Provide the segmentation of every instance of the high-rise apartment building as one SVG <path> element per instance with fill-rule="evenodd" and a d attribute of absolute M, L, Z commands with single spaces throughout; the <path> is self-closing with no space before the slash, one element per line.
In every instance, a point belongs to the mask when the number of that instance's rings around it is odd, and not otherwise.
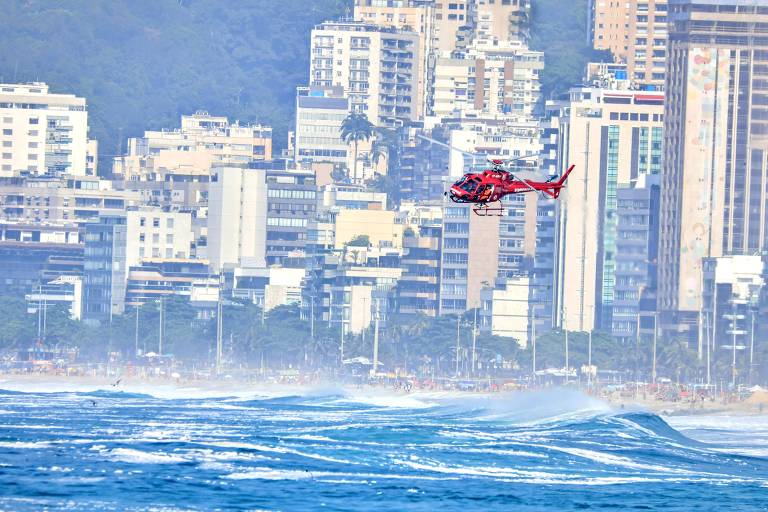
<path fill-rule="evenodd" d="M 350 113 L 350 104 L 349 99 L 341 86 L 331 87 L 313 87 L 297 87 L 296 108 L 296 118 L 294 152 L 294 159 L 296 163 L 315 162 L 328 162 L 349 165 L 348 159 L 350 151 L 349 144 L 341 137 L 341 127 L 344 120 Z"/>
<path fill-rule="evenodd" d="M 107 215 L 100 217 L 98 222 L 86 224 L 85 237 L 84 262 L 83 316 L 86 321 L 103 322 L 111 322 L 112 316 L 123 312 L 128 269 L 125 258 L 125 246 L 127 238 L 126 216 L 122 215 Z"/>
<path fill-rule="evenodd" d="M 471 205 L 461 205 L 446 201 L 444 208 L 442 238 L 440 245 L 441 251 L 441 266 L 439 314 L 459 314 L 469 309 L 480 307 L 481 303 L 480 294 L 483 287 L 493 286 L 497 277 L 499 254 L 499 217 L 481 217 L 473 213 Z"/>
<path fill-rule="evenodd" d="M 470 42 L 472 37 L 474 0 L 435 0 L 435 46 L 440 57 L 449 57 L 452 52 L 463 49 Z"/>
<path fill-rule="evenodd" d="M 417 84 L 418 90 L 417 117 L 421 117 L 427 113 L 427 107 L 431 89 L 435 47 L 435 7 L 434 0 L 355 0 L 354 13 L 354 20 L 373 24 L 384 27 L 407 30 L 418 34 L 419 40 L 419 49 L 418 53 L 420 60 L 419 67 L 420 73 Z"/>
<path fill-rule="evenodd" d="M 420 36 L 414 32 L 379 26 L 370 23 L 337 21 L 318 25 L 312 30 L 311 45 L 310 85 L 323 87 L 342 86 L 350 100 L 352 110 L 366 114 L 371 123 L 383 126 L 394 126 L 400 122 L 415 121 L 419 116 L 422 91 L 419 86 L 421 59 L 419 52 Z"/>
<path fill-rule="evenodd" d="M 643 311 L 655 311 L 656 279 L 658 257 L 659 187 L 659 176 L 641 175 L 634 185 L 617 189 L 617 219 L 615 253 L 616 266 L 614 296 L 612 306 L 612 322 L 611 331 L 614 337 L 623 342 L 637 341 L 638 337 L 638 327 L 641 327 L 641 319 Z"/>
<path fill-rule="evenodd" d="M 617 62 L 625 62 L 628 68 L 629 78 L 635 83 L 655 89 L 663 89 L 666 60 L 667 29 L 668 19 L 668 0 L 590 0 L 591 21 L 590 32 L 594 48 L 600 50 L 610 50 Z"/>
<path fill-rule="evenodd" d="M 293 170 L 268 170 L 267 175 L 266 265 L 282 264 L 286 258 L 303 258 L 306 241 L 308 222 L 315 215 L 317 207 L 317 186 L 314 173 L 309 171 Z"/>
<path fill-rule="evenodd" d="M 661 172 L 662 139 L 664 98 L 662 94 L 628 90 L 580 87 L 571 89 L 569 101 L 565 103 L 559 122 L 560 168 L 576 165 L 560 198 L 559 232 L 554 281 L 556 285 L 554 311 L 558 319 L 557 324 L 569 330 L 583 331 L 601 328 L 609 329 L 616 277 L 617 191 L 620 186 L 626 186 L 647 174 L 653 175 Z"/>
<path fill-rule="evenodd" d="M 124 311 L 127 283 L 131 267 L 140 265 L 142 261 L 149 259 L 162 260 L 185 259 L 189 256 L 193 239 L 190 213 L 167 212 L 155 207 L 143 207 L 118 214 L 107 214 L 99 216 L 98 221 L 85 224 L 84 274 L 84 319 L 100 322 L 110 321 L 113 314 L 120 314 Z"/>
<path fill-rule="evenodd" d="M 164 181 L 167 174 L 192 175 L 210 175 L 212 167 L 229 164 L 238 165 L 246 165 L 253 161 L 272 160 L 272 127 L 260 125 L 241 125 L 237 122 L 230 123 L 226 117 L 210 115 L 206 112 L 199 111 L 192 115 L 182 115 L 180 129 L 157 131 L 146 131 L 143 137 L 128 139 L 128 155 L 115 158 L 113 166 L 113 174 L 127 180 L 151 180 Z"/>
<path fill-rule="evenodd" d="M 478 38 L 501 41 L 516 40 L 527 42 L 530 37 L 529 27 L 531 12 L 531 0 L 476 0 L 475 13 L 475 33 Z"/>
<path fill-rule="evenodd" d="M 88 140 L 88 114 L 86 100 L 69 94 L 56 94 L 49 92 L 49 86 L 44 83 L 25 84 L 0 84 L 0 176 L 11 176 L 20 172 L 27 172 L 32 175 L 59 176 L 65 174 L 82 176 L 95 171 L 97 142 Z"/>
<path fill-rule="evenodd" d="M 539 73 L 544 67 L 544 52 L 530 50 L 521 41 L 494 41 L 478 39 L 474 41 L 466 51 L 451 58 L 441 58 L 437 61 L 435 76 L 433 114 L 438 117 L 446 117 L 463 113 L 470 113 L 478 115 L 511 115 L 528 118 L 532 117 L 534 108 L 540 97 Z"/>
<path fill-rule="evenodd" d="M 226 166 L 216 169 L 216 179 L 211 183 L 209 195 L 207 256 L 213 270 L 217 272 L 226 267 L 246 266 L 265 267 L 266 263 L 267 213 L 267 189 L 266 174 L 265 170 Z M 296 218 L 287 222 L 299 227 L 305 223 L 304 219 Z"/>
<path fill-rule="evenodd" d="M 440 249 L 442 224 L 438 218 L 430 222 L 411 227 L 411 231 L 406 231 L 403 240 L 404 251 L 401 262 L 403 272 L 402 277 L 397 285 L 397 306 L 399 314 L 423 314 L 435 317 L 439 309 L 440 257 Z"/>
<path fill-rule="evenodd" d="M 702 305 L 702 258 L 765 252 L 768 238 L 767 186 L 768 173 L 768 6 L 764 2 L 740 0 L 669 0 L 670 25 L 668 67 L 666 91 L 664 164 L 661 205 L 661 230 L 659 276 L 659 305 L 662 311 L 681 314 L 671 322 L 677 324 L 696 324 Z"/>

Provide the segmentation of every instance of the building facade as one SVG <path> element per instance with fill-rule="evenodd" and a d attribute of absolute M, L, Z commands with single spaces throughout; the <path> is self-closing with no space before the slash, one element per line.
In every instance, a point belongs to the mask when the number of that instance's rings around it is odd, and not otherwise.
<path fill-rule="evenodd" d="M 210 175 L 213 166 L 231 165 L 248 165 L 251 161 L 272 160 L 272 127 L 260 125 L 242 125 L 238 122 L 231 122 L 224 116 L 213 116 L 202 110 L 192 115 L 182 115 L 181 120 L 181 127 L 173 130 L 147 131 L 142 138 L 129 138 L 127 155 L 115 158 L 113 166 L 113 174 L 125 180 L 150 180 L 163 181 L 167 175 Z"/>
<path fill-rule="evenodd" d="M 51 93 L 47 84 L 42 83 L 24 84 L 0 84 L 0 176 L 12 176 L 24 172 L 34 176 L 59 176 L 65 174 L 82 176 L 95 171 L 97 142 L 88 140 L 88 114 L 86 100 L 72 95 Z"/>
<path fill-rule="evenodd" d="M 0 177 L 0 219 L 16 222 L 44 223 L 49 222 L 75 223 L 80 224 L 97 221 L 100 214 L 121 212 L 140 203 L 141 194 L 128 190 L 115 189 L 111 182 L 90 176 L 18 177 Z"/>
<path fill-rule="evenodd" d="M 560 169 L 576 166 L 561 197 L 558 224 L 558 243 L 554 280 L 557 286 L 554 305 L 558 325 L 569 330 L 586 331 L 598 328 L 609 330 L 616 275 L 617 189 L 635 182 L 642 175 L 652 175 L 661 173 L 664 96 L 658 93 L 617 89 L 571 88 L 569 100 L 561 113 L 559 135 Z"/>
<path fill-rule="evenodd" d="M 656 286 L 659 236 L 659 202 L 660 198 L 659 181 L 660 176 L 645 176 L 630 187 L 619 187 L 617 191 L 617 218 L 615 256 L 616 263 L 614 297 L 611 316 L 612 320 L 611 333 L 622 342 L 636 341 L 638 336 L 638 329 L 643 312 L 656 311 Z"/>
<path fill-rule="evenodd" d="M 342 87 L 318 87 L 297 87 L 295 136 L 294 149 L 294 161 L 298 164 L 317 162 L 327 162 L 348 165 L 349 155 L 349 146 L 343 139 L 341 135 L 341 127 L 344 120 L 349 114 L 350 110 L 349 100 Z"/>
<path fill-rule="evenodd" d="M 297 170 L 269 170 L 267 174 L 267 179 L 266 260 L 267 265 L 282 264 L 286 258 L 303 258 L 309 220 L 314 217 L 317 210 L 318 198 L 318 190 L 314 173 Z"/>
<path fill-rule="evenodd" d="M 343 22 L 327 22 L 317 26 L 311 32 L 311 47 L 310 85 L 324 87 L 338 86 L 343 87 L 350 100 L 352 110 L 367 115 L 368 119 L 376 125 L 393 127 L 399 122 L 415 121 L 419 116 L 419 104 L 422 93 L 418 87 L 421 74 L 419 49 L 420 39 L 417 33 L 360 22 Z"/>
<path fill-rule="evenodd" d="M 531 0 L 477 0 L 475 11 L 475 31 L 476 37 L 480 38 L 500 41 L 519 40 L 527 43 L 530 37 Z"/>
<path fill-rule="evenodd" d="M 262 267 L 266 266 L 267 210 L 267 193 L 266 170 L 230 166 L 217 168 L 215 178 L 212 182 L 209 195 L 207 256 L 214 271 L 219 272 L 225 267 L 247 266 Z M 300 227 L 301 219 L 296 219 L 295 224 Z"/>
<path fill-rule="evenodd" d="M 544 67 L 544 59 L 543 52 L 530 50 L 525 44 L 519 41 L 492 41 L 477 38 L 463 53 L 438 59 L 435 74 L 433 114 L 440 118 L 454 116 L 460 113 L 471 113 L 477 115 L 508 115 L 526 118 L 532 118 L 534 108 L 540 97 L 539 73 Z"/>
<path fill-rule="evenodd" d="M 768 231 L 766 184 L 768 173 L 768 52 L 768 7 L 759 2 L 724 0 L 716 2 L 701 0 L 670 0 L 669 60 L 666 90 L 664 169 L 662 186 L 660 259 L 658 276 L 660 309 L 669 315 L 667 321 L 673 329 L 679 330 L 682 324 L 695 333 L 702 299 L 702 259 L 733 255 L 760 253 L 765 250 Z"/>
<path fill-rule="evenodd" d="M 628 78 L 644 88 L 659 90 L 664 88 L 667 44 L 668 0 L 629 0 L 625 1 L 607 0 L 590 0 L 591 25 L 590 30 L 593 47 L 599 50 L 609 50 L 617 61 L 627 64 Z"/>

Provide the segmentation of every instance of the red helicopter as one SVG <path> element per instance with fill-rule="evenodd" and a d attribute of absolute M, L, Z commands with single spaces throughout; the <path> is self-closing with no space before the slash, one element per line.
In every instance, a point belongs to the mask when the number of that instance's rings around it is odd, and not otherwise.
<path fill-rule="evenodd" d="M 452 185 L 445 194 L 455 203 L 470 203 L 476 205 L 473 210 L 478 216 L 503 215 L 504 207 L 500 204 L 497 208 L 489 207 L 489 203 L 499 202 L 504 196 L 530 192 L 539 192 L 546 197 L 557 199 L 565 185 L 566 180 L 575 166 L 571 165 L 561 176 L 551 176 L 545 181 L 534 181 L 515 176 L 510 169 L 513 163 L 539 157 L 540 154 L 536 153 L 505 160 L 488 158 L 492 168 L 473 173 L 467 173 Z M 417 137 L 459 153 L 471 158 L 473 163 L 480 154 L 467 152 L 443 142 L 418 134 Z"/>
<path fill-rule="evenodd" d="M 495 214 L 503 215 L 503 205 L 496 208 L 489 207 L 488 203 L 497 202 L 507 195 L 531 192 L 539 192 L 553 199 L 557 199 L 575 165 L 571 165 L 562 176 L 553 176 L 545 181 L 531 181 L 516 177 L 505 168 L 512 160 L 491 159 L 492 168 L 478 173 L 468 173 L 454 183 L 446 194 L 455 203 L 470 203 L 478 205 L 472 209 L 477 215 L 484 216 Z"/>

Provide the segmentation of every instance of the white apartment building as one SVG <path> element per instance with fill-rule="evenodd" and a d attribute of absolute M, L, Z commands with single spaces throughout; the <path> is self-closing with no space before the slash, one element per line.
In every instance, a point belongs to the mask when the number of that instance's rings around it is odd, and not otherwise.
<path fill-rule="evenodd" d="M 559 114 L 559 169 L 576 165 L 559 200 L 560 211 L 555 269 L 555 314 L 561 327 L 573 331 L 587 331 L 602 327 L 609 330 L 616 278 L 617 194 L 618 187 L 627 187 L 641 176 L 660 174 L 663 136 L 664 95 L 657 92 L 580 87 L 570 89 L 570 100 L 563 105 Z"/>
<path fill-rule="evenodd" d="M 521 347 L 526 347 L 530 341 L 531 319 L 529 306 L 531 291 L 531 285 L 530 278 L 526 276 L 520 276 L 506 280 L 504 288 L 496 288 L 486 287 L 481 290 L 481 308 L 479 318 L 479 324 L 481 331 L 488 332 L 496 336 L 514 338 Z"/>
<path fill-rule="evenodd" d="M 420 37 L 417 33 L 360 22 L 326 22 L 312 29 L 311 43 L 310 85 L 325 87 L 342 86 L 349 97 L 352 110 L 366 114 L 371 123 L 382 126 L 394 126 L 399 122 L 417 120 L 419 114 L 421 63 L 419 52 Z"/>
<path fill-rule="evenodd" d="M 435 74 L 433 114 L 437 117 L 441 118 L 462 113 L 470 113 L 478 115 L 506 115 L 532 117 L 534 108 L 540 97 L 539 72 L 544 68 L 544 57 L 543 52 L 529 50 L 525 44 L 519 41 L 503 41 L 476 39 L 461 57 L 438 59 Z"/>
<path fill-rule="evenodd" d="M 216 177 L 211 183 L 209 194 L 208 223 L 208 239 L 207 256 L 213 270 L 217 272 L 226 267 L 246 266 L 253 267 L 266 267 L 267 197 L 266 173 L 262 170 L 226 166 L 215 169 Z M 286 222 L 294 222 L 299 226 L 306 219 L 286 219 Z"/>
<path fill-rule="evenodd" d="M 126 180 L 156 180 L 163 181 L 166 174 L 198 175 L 209 175 L 213 166 L 227 164 L 239 165 L 261 160 L 272 160 L 272 127 L 260 125 L 241 125 L 238 121 L 230 122 L 226 117 L 210 115 L 206 112 L 199 111 L 192 115 L 181 116 L 181 128 L 172 130 L 146 131 L 142 138 L 129 138 L 127 155 L 115 158 L 112 173 Z"/>
<path fill-rule="evenodd" d="M 341 138 L 341 125 L 350 112 L 350 102 L 342 87 L 313 87 L 298 87 L 296 101 L 296 118 L 294 152 L 294 158 L 297 163 L 310 162 L 329 162 L 348 165 L 349 145 Z"/>
<path fill-rule="evenodd" d="M 354 13 L 355 20 L 370 23 L 381 26 L 407 30 L 417 33 L 419 37 L 420 74 L 418 78 L 418 88 L 417 117 L 421 118 L 427 111 L 427 106 L 431 88 L 435 46 L 437 42 L 435 35 L 435 4 L 428 0 L 392 0 L 385 2 L 378 0 L 355 0 Z"/>
<path fill-rule="evenodd" d="M 159 208 L 142 206 L 137 209 L 126 211 L 126 270 L 139 264 L 146 259 L 189 259 L 194 239 L 191 214 L 187 212 L 166 212 Z"/>
<path fill-rule="evenodd" d="M 25 171 L 34 176 L 40 175 L 57 176 L 64 174 L 77 175 L 95 174 L 97 142 L 88 140 L 88 116 L 86 100 L 69 94 L 55 94 L 49 92 L 49 86 L 44 83 L 0 84 L 0 176 L 11 176 Z"/>

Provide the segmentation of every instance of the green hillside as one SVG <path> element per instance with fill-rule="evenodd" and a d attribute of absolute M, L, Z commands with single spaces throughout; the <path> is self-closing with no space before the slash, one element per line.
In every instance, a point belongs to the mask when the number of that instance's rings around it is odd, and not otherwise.
<path fill-rule="evenodd" d="M 568 87 L 583 81 L 586 63 L 592 61 L 610 60 L 610 52 L 594 51 L 587 41 L 588 0 L 533 0 L 532 7 L 531 48 L 545 52 L 545 68 L 541 74 L 542 90 L 543 96 L 548 99 L 551 95 L 567 91 Z"/>
<path fill-rule="evenodd" d="M 118 153 L 120 141 L 149 129 L 178 126 L 180 114 L 201 109 L 247 121 L 259 121 L 271 124 L 276 128 L 276 146 L 283 146 L 293 108 L 295 87 L 308 81 L 309 32 L 314 24 L 340 16 L 346 3 L 342 0 L 250 0 L 246 1 L 198 0 L 5 0 L 0 21 L 0 80 L 9 82 L 38 80 L 48 82 L 56 92 L 74 93 L 89 100 L 91 135 L 100 141 L 102 155 Z"/>

